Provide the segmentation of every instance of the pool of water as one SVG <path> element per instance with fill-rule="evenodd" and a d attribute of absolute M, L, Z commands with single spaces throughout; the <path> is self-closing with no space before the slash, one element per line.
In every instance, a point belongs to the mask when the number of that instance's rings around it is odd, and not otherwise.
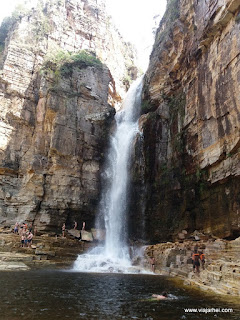
<path fill-rule="evenodd" d="M 179 287 L 167 278 L 161 276 L 147 275 L 113 274 L 103 274 L 68 272 L 49 270 L 37 270 L 25 272 L 0 272 L 0 320 L 13 320 L 30 319 L 43 320 L 70 319 L 74 320 L 81 319 L 113 320 L 118 319 L 174 320 L 187 319 L 197 320 L 218 319 L 224 320 L 229 319 L 240 320 L 240 306 L 231 301 L 227 301 L 216 296 L 206 294 L 186 288 Z M 233 309 L 233 312 L 217 312 L 213 310 L 209 313 L 199 312 L 185 312 L 186 308 L 224 308 Z M 172 295 L 172 299 L 157 301 L 151 299 L 152 294 L 159 294 L 164 290 Z"/>

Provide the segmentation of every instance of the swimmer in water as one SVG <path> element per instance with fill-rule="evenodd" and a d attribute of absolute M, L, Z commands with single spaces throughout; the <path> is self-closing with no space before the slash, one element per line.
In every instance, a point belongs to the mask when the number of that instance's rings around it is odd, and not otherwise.
<path fill-rule="evenodd" d="M 163 292 L 161 295 L 153 294 L 152 297 L 156 299 L 154 300 L 162 300 L 168 298 L 168 296 L 167 292 Z"/>

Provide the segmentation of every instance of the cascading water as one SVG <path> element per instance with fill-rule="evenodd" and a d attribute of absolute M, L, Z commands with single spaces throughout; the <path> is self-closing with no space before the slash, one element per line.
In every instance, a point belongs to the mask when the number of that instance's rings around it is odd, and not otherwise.
<path fill-rule="evenodd" d="M 100 203 L 99 216 L 104 218 L 106 234 L 105 246 L 95 248 L 86 254 L 79 255 L 74 265 L 74 270 L 78 271 L 93 272 L 134 272 L 134 268 L 131 265 L 129 254 L 129 248 L 127 242 L 127 219 L 126 215 L 128 200 L 128 188 L 129 184 L 128 173 L 130 158 L 131 145 L 134 138 L 138 132 L 138 119 L 140 111 L 142 84 L 142 78 L 139 78 L 130 88 L 124 101 L 122 109 L 116 113 L 116 129 L 111 138 L 111 142 L 105 171 L 106 189 L 103 191 Z"/>
<path fill-rule="evenodd" d="M 101 202 L 101 210 L 104 216 L 106 232 L 105 255 L 111 257 L 124 259 L 128 259 L 129 252 L 127 244 L 127 221 L 126 216 L 128 200 L 128 186 L 129 182 L 128 173 L 131 148 L 132 141 L 138 132 L 138 117 L 141 100 L 142 81 L 139 78 L 130 89 L 124 102 L 122 110 L 116 113 L 116 130 L 111 139 L 111 143 L 106 172 L 107 173 L 107 177 L 110 182 L 108 189 L 103 194 Z"/>

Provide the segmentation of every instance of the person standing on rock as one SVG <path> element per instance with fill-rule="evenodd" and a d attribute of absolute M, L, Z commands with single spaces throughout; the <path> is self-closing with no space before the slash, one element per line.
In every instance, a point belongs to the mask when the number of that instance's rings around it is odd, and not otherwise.
<path fill-rule="evenodd" d="M 66 227 L 64 222 L 62 228 L 62 236 L 65 237 L 65 231 Z"/>
<path fill-rule="evenodd" d="M 17 234 L 18 234 L 19 223 L 17 221 L 14 228 L 14 233 Z"/>
<path fill-rule="evenodd" d="M 25 245 L 26 235 L 22 233 L 21 238 L 21 247 L 24 247 Z"/>
<path fill-rule="evenodd" d="M 33 236 L 32 232 L 29 232 L 28 237 L 27 235 L 28 246 L 30 249 L 30 247 L 32 243 Z"/>
<path fill-rule="evenodd" d="M 26 248 L 28 245 L 28 240 L 29 232 L 26 232 L 24 242 Z"/>
<path fill-rule="evenodd" d="M 85 230 L 85 222 L 83 222 L 82 229 L 83 230 Z"/>
<path fill-rule="evenodd" d="M 77 229 L 77 222 L 75 221 L 74 225 L 74 229 Z"/>
<path fill-rule="evenodd" d="M 195 271 L 198 275 L 200 272 L 199 268 L 200 266 L 200 253 L 199 255 L 198 250 L 194 250 L 194 253 L 192 255 L 193 271 L 194 273 Z"/>
<path fill-rule="evenodd" d="M 151 270 L 155 273 L 155 258 L 152 256 L 150 259 Z"/>
<path fill-rule="evenodd" d="M 32 232 L 32 227 L 33 229 L 32 222 L 29 227 L 29 232 Z"/>
<path fill-rule="evenodd" d="M 200 258 L 203 271 L 205 268 L 205 253 L 204 255 L 203 250 L 200 255 Z"/>

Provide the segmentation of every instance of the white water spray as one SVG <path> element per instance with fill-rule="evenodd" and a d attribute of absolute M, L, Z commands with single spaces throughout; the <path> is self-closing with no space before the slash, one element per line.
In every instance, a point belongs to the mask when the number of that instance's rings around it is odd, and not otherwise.
<path fill-rule="evenodd" d="M 104 171 L 106 186 L 103 191 L 100 203 L 99 216 L 104 218 L 106 233 L 106 237 L 105 246 L 96 248 L 86 254 L 79 255 L 74 265 L 74 270 L 78 271 L 99 272 L 133 272 L 129 255 L 127 221 L 126 213 L 128 207 L 129 167 L 131 147 L 134 138 L 138 132 L 138 119 L 140 112 L 142 84 L 142 77 L 131 86 L 124 101 L 122 109 L 116 113 L 116 128 L 115 132 L 112 136 L 110 146 L 105 173 Z"/>
<path fill-rule="evenodd" d="M 111 143 L 108 160 L 107 171 L 107 175 L 110 182 L 109 187 L 103 195 L 101 203 L 101 210 L 104 215 L 106 234 L 105 253 L 108 257 L 124 259 L 129 259 L 127 240 L 128 231 L 126 214 L 128 205 L 129 168 L 130 156 L 132 142 L 138 131 L 138 117 L 141 101 L 141 97 L 142 83 L 140 78 L 139 80 L 135 82 L 129 91 L 123 105 L 123 109 L 117 113 L 115 117 L 116 121 L 116 130 L 111 139 Z"/>

